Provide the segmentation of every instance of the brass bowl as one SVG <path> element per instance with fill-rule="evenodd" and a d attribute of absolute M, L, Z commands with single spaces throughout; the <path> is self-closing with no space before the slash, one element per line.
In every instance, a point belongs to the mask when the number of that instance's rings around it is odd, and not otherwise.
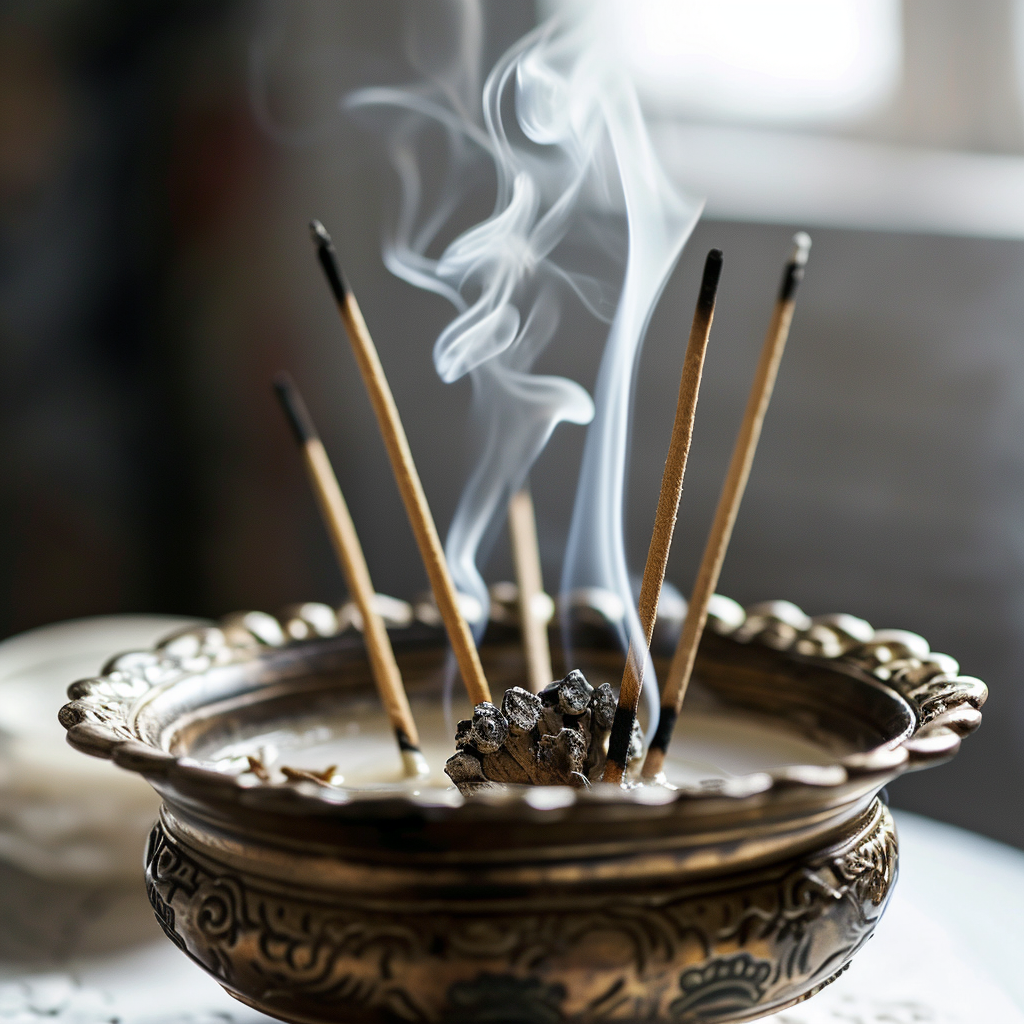
<path fill-rule="evenodd" d="M 296 1023 L 432 1021 L 540 1024 L 559 1021 L 737 1021 L 754 1019 L 809 997 L 838 975 L 875 928 L 896 880 L 897 835 L 877 791 L 898 774 L 948 759 L 979 722 L 986 688 L 911 633 L 879 631 L 845 615 L 808 620 L 792 604 L 755 606 L 729 623 L 715 618 L 702 644 L 686 714 L 708 711 L 774 723 L 836 753 L 832 764 L 788 766 L 675 790 L 654 787 L 516 788 L 464 798 L 454 789 L 361 790 L 302 782 L 272 785 L 204 767 L 202 755 L 228 739 L 264 733 L 276 725 L 327 716 L 371 699 L 372 686 L 359 635 L 351 630 L 328 637 L 315 605 L 283 622 L 255 614 L 176 635 L 155 650 L 115 657 L 102 677 L 73 684 L 61 716 L 72 745 L 144 775 L 165 801 L 146 856 L 148 894 L 167 935 L 233 995 L 265 1013 Z M 414 708 L 438 699 L 444 650 L 440 632 L 415 624 L 392 634 Z M 523 677 L 518 646 L 509 634 L 482 646 L 483 662 L 496 695 Z M 595 645 L 580 654 L 592 682 L 621 672 L 622 655 Z"/>

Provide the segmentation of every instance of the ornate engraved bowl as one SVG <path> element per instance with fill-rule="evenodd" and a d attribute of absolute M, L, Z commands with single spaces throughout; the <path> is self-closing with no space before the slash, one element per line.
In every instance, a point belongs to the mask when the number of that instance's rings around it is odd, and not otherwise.
<path fill-rule="evenodd" d="M 73 746 L 145 775 L 165 801 L 145 858 L 150 899 L 168 936 L 237 998 L 273 1016 L 297 1023 L 439 1021 L 538 1024 L 563 1021 L 751 1021 L 812 995 L 841 972 L 875 927 L 895 883 L 897 848 L 892 818 L 876 794 L 896 774 L 947 760 L 979 722 L 986 689 L 912 633 L 875 630 L 849 615 L 809 619 L 791 604 L 777 602 L 714 618 L 702 644 L 686 714 L 713 713 L 796 731 L 827 754 L 818 764 L 789 765 L 677 788 L 513 788 L 463 798 L 455 789 L 399 784 L 384 790 L 295 782 L 272 784 L 210 767 L 209 751 L 305 722 L 335 720 L 372 699 L 372 685 L 358 632 L 338 630 L 332 610 L 310 604 L 279 619 L 252 613 L 174 635 L 156 649 L 113 658 L 102 677 L 72 684 L 61 718 Z M 439 701 L 445 653 L 440 631 L 415 623 L 392 634 L 414 710 Z M 508 632 L 483 645 L 482 658 L 495 695 L 524 677 L 517 642 Z M 593 682 L 621 673 L 622 655 L 598 642 L 576 654 Z"/>

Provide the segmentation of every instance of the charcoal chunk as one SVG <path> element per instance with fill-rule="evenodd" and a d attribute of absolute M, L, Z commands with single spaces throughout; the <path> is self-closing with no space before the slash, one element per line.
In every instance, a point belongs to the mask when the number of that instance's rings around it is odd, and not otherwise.
<path fill-rule="evenodd" d="M 520 687 L 510 687 L 504 694 L 500 709 L 492 703 L 481 703 L 475 707 L 472 720 L 459 722 L 456 739 L 457 753 L 447 762 L 445 771 L 464 794 L 501 784 L 570 785 L 581 789 L 600 779 L 607 756 L 608 739 L 616 708 L 616 697 L 608 682 L 594 688 L 580 671 L 575 670 L 535 695 Z M 635 722 L 629 753 L 630 760 L 643 754 L 642 735 Z"/>
<path fill-rule="evenodd" d="M 573 715 L 581 715 L 589 706 L 593 692 L 593 688 L 579 670 L 573 670 L 560 682 L 558 696 L 559 706 L 564 714 Z"/>
<path fill-rule="evenodd" d="M 455 743 L 457 749 L 461 749 L 469 743 L 470 739 L 473 722 L 470 720 L 463 720 L 458 723 L 456 731 Z"/>
<path fill-rule="evenodd" d="M 512 733 L 518 735 L 530 732 L 536 725 L 543 706 L 539 697 L 520 687 L 512 687 L 505 692 L 502 704 L 502 712 L 507 720 Z"/>
<path fill-rule="evenodd" d="M 487 782 L 483 772 L 480 760 L 465 750 L 459 750 L 448 759 L 445 766 L 445 772 L 461 790 L 464 786 Z"/>
<path fill-rule="evenodd" d="M 605 682 L 595 689 L 591 704 L 595 725 L 607 730 L 611 728 L 617 704 L 615 696 L 609 683 Z"/>
<path fill-rule="evenodd" d="M 564 728 L 556 735 L 549 734 L 541 737 L 538 743 L 538 762 L 550 776 L 550 784 L 571 784 L 570 776 L 581 771 L 587 750 L 586 738 L 576 729 Z"/>
<path fill-rule="evenodd" d="M 475 749 L 484 755 L 499 750 L 509 736 L 509 722 L 495 705 L 486 702 L 475 706 L 470 733 L 470 742 Z"/>

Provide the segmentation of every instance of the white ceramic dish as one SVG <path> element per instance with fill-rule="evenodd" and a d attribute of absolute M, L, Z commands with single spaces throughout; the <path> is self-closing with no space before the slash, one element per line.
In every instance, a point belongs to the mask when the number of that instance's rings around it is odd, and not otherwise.
<path fill-rule="evenodd" d="M 195 618 L 155 615 L 121 615 L 84 618 L 37 628 L 0 642 L 0 858 L 36 876 L 79 881 L 102 881 L 141 874 L 139 851 L 155 819 L 160 802 L 145 781 L 102 760 L 83 758 L 69 747 L 57 718 L 69 681 L 98 674 L 111 655 L 152 644 L 172 631 L 201 622 Z"/>

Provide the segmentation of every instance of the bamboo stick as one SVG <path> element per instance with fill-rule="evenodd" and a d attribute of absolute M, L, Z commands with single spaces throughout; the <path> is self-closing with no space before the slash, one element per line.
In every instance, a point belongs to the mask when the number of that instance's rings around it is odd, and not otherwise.
<path fill-rule="evenodd" d="M 684 475 L 691 442 L 704 359 L 714 315 L 717 292 L 723 263 L 722 251 L 712 248 L 706 259 L 701 285 L 684 358 L 675 416 L 638 603 L 640 623 L 644 633 L 644 647 L 640 650 L 631 638 L 617 706 L 609 739 L 608 755 L 601 781 L 618 784 L 622 782 L 643 683 L 643 673 L 652 636 L 681 496 Z"/>
<path fill-rule="evenodd" d="M 359 610 L 363 621 L 363 633 L 374 681 L 396 737 L 406 775 L 414 777 L 429 775 L 429 768 L 420 748 L 418 733 L 385 625 L 375 605 L 375 593 L 360 542 L 346 503 L 328 457 L 300 393 L 288 374 L 280 374 L 274 385 L 283 409 L 298 442 L 318 505 L 351 595 Z"/>
<path fill-rule="evenodd" d="M 381 431 L 396 481 L 412 527 L 436 602 L 465 685 L 474 705 L 491 701 L 491 695 L 473 638 L 457 604 L 457 597 L 434 521 L 415 465 L 401 419 L 376 349 L 354 295 L 343 278 L 330 237 L 321 223 L 314 220 L 311 224 L 311 232 L 318 251 L 318 257 L 335 299 Z"/>
<path fill-rule="evenodd" d="M 553 676 L 546 621 L 539 613 L 538 605 L 543 593 L 543 581 L 533 502 L 527 485 L 511 497 L 509 505 L 509 522 L 513 557 L 517 582 L 520 625 L 530 690 L 536 694 L 553 680 Z"/>
<path fill-rule="evenodd" d="M 787 262 L 739 432 L 689 604 L 681 636 L 672 661 L 662 697 L 658 724 L 644 763 L 642 774 L 644 779 L 653 780 L 661 775 L 666 754 L 687 689 L 701 636 L 707 619 L 708 604 L 715 591 L 755 453 L 794 313 L 796 290 L 803 276 L 811 243 L 809 235 L 801 231 L 795 236 L 792 252 Z"/>

